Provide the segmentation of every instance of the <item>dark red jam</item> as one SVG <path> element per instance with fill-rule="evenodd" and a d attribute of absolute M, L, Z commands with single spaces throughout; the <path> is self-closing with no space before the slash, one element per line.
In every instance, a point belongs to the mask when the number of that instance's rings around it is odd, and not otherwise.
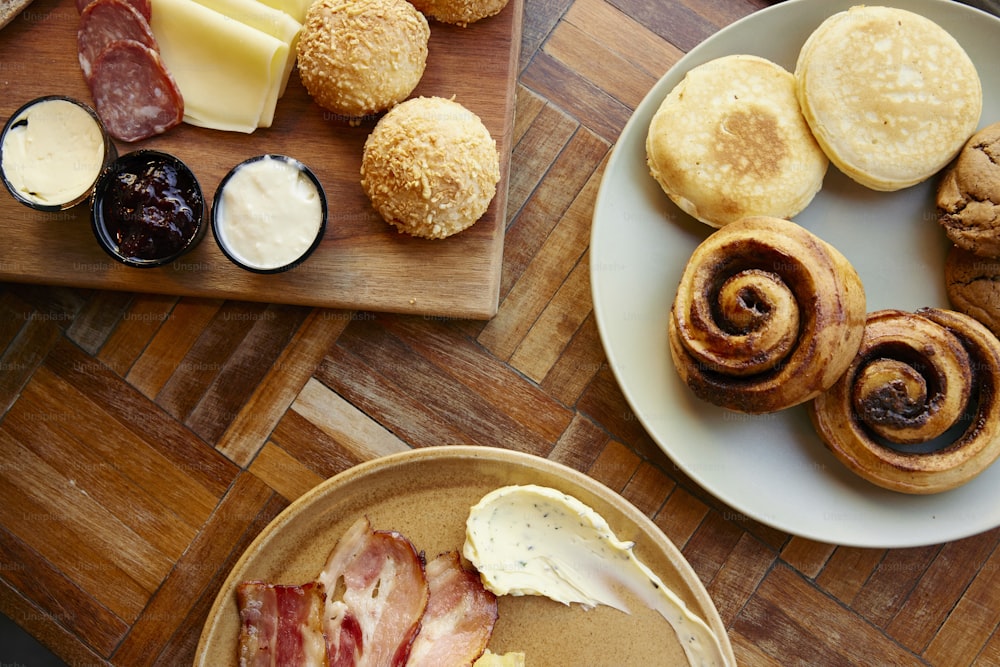
<path fill-rule="evenodd" d="M 141 151 L 121 157 L 112 168 L 95 201 L 107 239 L 124 258 L 138 260 L 159 260 L 172 257 L 182 252 L 199 232 L 204 211 L 204 203 L 200 186 L 191 171 L 178 160 L 168 155 L 151 151 Z"/>

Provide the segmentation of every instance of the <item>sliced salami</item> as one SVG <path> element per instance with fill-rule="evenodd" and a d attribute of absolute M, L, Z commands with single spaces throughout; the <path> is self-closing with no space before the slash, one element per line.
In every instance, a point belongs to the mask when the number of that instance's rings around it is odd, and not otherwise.
<path fill-rule="evenodd" d="M 128 0 L 129 4 L 136 8 L 144 17 L 148 22 L 151 18 L 151 0 Z M 76 7 L 81 16 L 87 6 L 93 3 L 96 0 L 76 0 Z"/>
<path fill-rule="evenodd" d="M 147 19 L 127 0 L 94 0 L 82 11 L 77 36 L 79 61 L 85 77 L 89 81 L 92 76 L 95 62 L 103 50 L 114 41 L 132 40 L 154 49 L 158 49 L 156 41 Z"/>
<path fill-rule="evenodd" d="M 122 141 L 133 142 L 159 134 L 179 124 L 183 118 L 184 109 L 183 98 L 175 81 L 155 49 L 134 40 L 121 40 L 113 42 L 102 51 L 94 63 L 90 84 L 96 110 L 112 136 Z"/>

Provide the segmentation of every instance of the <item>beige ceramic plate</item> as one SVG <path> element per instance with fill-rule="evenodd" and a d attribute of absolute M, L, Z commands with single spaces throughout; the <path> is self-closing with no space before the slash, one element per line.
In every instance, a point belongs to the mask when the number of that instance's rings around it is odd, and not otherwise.
<path fill-rule="evenodd" d="M 469 508 L 490 490 L 509 484 L 541 484 L 571 494 L 603 515 L 620 538 L 635 541 L 635 554 L 655 571 L 686 603 L 711 625 L 720 638 L 730 660 L 735 663 L 728 637 L 712 602 L 698 578 L 676 547 L 637 509 L 604 486 L 578 472 L 545 459 L 500 449 L 473 447 L 446 447 L 417 450 L 361 464 L 324 482 L 294 502 L 259 535 L 236 564 L 215 600 L 199 643 L 195 665 L 206 667 L 236 665 L 239 624 L 234 590 L 242 580 L 261 579 L 276 583 L 297 584 L 310 580 L 319 572 L 341 533 L 361 515 L 367 515 L 375 528 L 399 530 L 429 556 L 463 546 L 465 521 Z M 495 652 L 525 651 L 528 666 L 609 666 L 685 664 L 682 651 L 669 625 L 655 612 L 635 605 L 631 616 L 602 606 L 589 612 L 536 597 L 502 597 L 499 618 L 490 646 Z"/>

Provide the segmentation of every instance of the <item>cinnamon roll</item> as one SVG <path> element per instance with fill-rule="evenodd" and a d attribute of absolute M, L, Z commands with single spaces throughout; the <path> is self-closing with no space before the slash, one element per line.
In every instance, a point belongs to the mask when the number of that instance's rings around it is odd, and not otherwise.
<path fill-rule="evenodd" d="M 672 308 L 669 329 L 671 353 L 677 372 L 697 397 L 716 405 L 745 413 L 773 412 L 808 401 L 832 386 L 854 358 L 864 329 L 866 302 L 861 280 L 847 259 L 834 247 L 792 221 L 758 215 L 721 227 L 696 248 L 684 270 Z"/>
<path fill-rule="evenodd" d="M 881 487 L 911 494 L 931 494 L 958 487 L 982 472 L 1000 453 L 1000 342 L 986 327 L 973 318 L 955 311 L 929 308 L 910 313 L 896 310 L 881 310 L 869 314 L 859 351 L 840 381 L 810 404 L 810 417 L 823 442 L 844 465 L 858 475 Z"/>

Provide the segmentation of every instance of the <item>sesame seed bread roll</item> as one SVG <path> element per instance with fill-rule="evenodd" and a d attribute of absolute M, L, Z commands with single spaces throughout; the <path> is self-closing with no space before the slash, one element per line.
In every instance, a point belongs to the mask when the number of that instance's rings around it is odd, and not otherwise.
<path fill-rule="evenodd" d="M 410 0 L 415 7 L 426 15 L 443 23 L 453 24 L 464 27 L 471 23 L 496 15 L 508 4 L 508 0 Z"/>
<path fill-rule="evenodd" d="M 800 51 L 795 72 L 801 109 L 814 135 L 831 160 L 846 176 L 875 191 L 894 191 L 920 183 L 946 166 L 976 129 L 982 109 L 982 87 L 976 67 L 959 43 L 946 30 L 927 18 L 902 9 L 874 6 L 857 6 L 829 17 L 809 36 Z"/>
<path fill-rule="evenodd" d="M 399 104 L 381 118 L 366 141 L 362 155 L 361 184 L 376 211 L 400 232 L 427 239 L 442 239 L 471 227 L 485 213 L 496 193 L 500 177 L 499 155 L 495 141 L 479 117 L 456 101 L 438 97 L 417 97 Z"/>
<path fill-rule="evenodd" d="M 715 228 L 754 214 L 790 219 L 806 207 L 821 187 L 829 162 L 813 137 L 799 110 L 793 74 L 776 64 L 754 55 L 725 56 L 693 68 L 662 102 L 650 124 L 645 144 L 649 171 L 672 201 L 688 214 Z"/>
<path fill-rule="evenodd" d="M 426 18 L 405 0 L 316 0 L 307 12 L 297 47 L 298 69 L 303 86 L 318 105 L 349 120 L 387 110 L 410 95 L 422 78 L 426 65 L 430 32 Z"/>

